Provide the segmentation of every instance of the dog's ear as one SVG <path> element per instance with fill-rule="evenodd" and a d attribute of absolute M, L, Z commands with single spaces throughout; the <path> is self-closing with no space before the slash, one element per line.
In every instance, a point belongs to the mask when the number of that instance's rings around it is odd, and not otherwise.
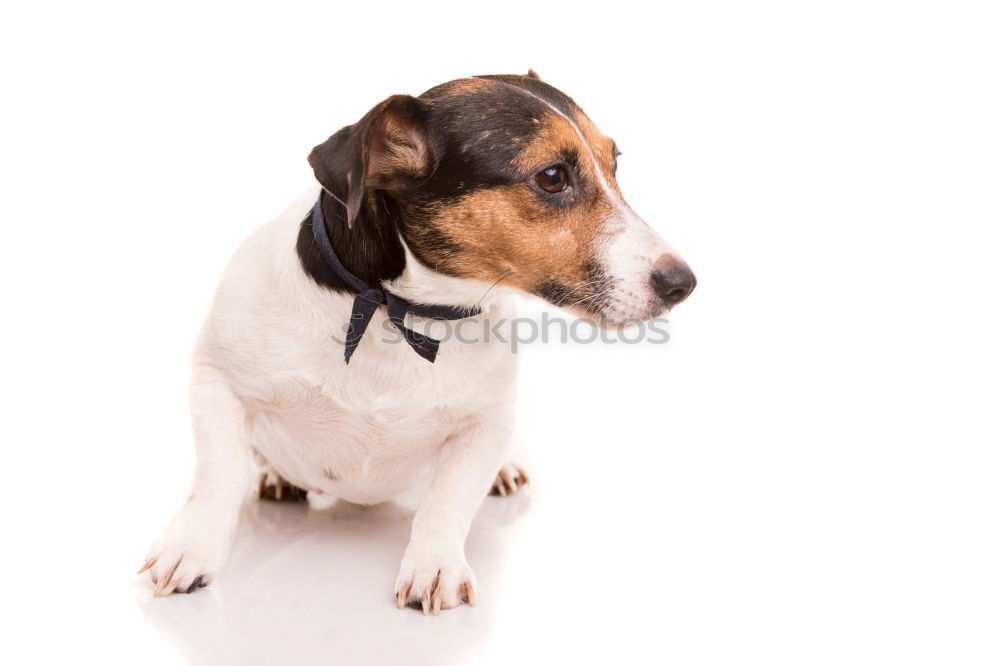
<path fill-rule="evenodd" d="M 388 98 L 373 108 L 357 123 L 343 128 L 313 149 L 308 158 L 318 181 L 329 193 L 341 200 L 347 210 L 346 219 L 349 227 L 355 220 L 368 192 L 374 190 L 398 190 L 411 186 L 427 177 L 434 168 L 434 149 L 426 124 L 427 109 L 425 103 L 418 99 L 407 95 L 397 95 Z"/>
<path fill-rule="evenodd" d="M 540 80 L 540 76 L 539 75 L 534 69 L 531 68 L 530 67 L 526 76 L 529 78 Z"/>

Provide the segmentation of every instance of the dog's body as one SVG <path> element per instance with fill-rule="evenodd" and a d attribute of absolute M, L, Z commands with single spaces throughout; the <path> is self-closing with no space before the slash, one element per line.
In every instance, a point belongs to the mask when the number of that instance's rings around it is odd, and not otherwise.
<path fill-rule="evenodd" d="M 260 469 L 310 493 L 367 505 L 390 500 L 425 484 L 428 489 L 417 513 L 396 586 L 399 603 L 421 602 L 425 610 L 452 607 L 474 596 L 474 579 L 464 557 L 464 539 L 477 508 L 493 482 L 515 491 L 524 474 L 506 464 L 517 360 L 507 345 L 515 290 L 533 292 L 561 306 L 617 324 L 630 317 L 648 318 L 683 299 L 694 285 L 686 266 L 623 204 L 607 159 L 617 151 L 592 147 L 562 95 L 531 76 L 464 79 L 435 89 L 418 98 L 390 98 L 354 126 L 341 130 L 309 157 L 324 189 L 311 192 L 275 221 L 254 233 L 239 249 L 223 275 L 214 306 L 195 349 L 192 396 L 198 463 L 193 493 L 151 551 L 147 563 L 159 594 L 193 590 L 209 582 L 222 564 L 241 505 L 250 495 Z M 308 214 L 319 195 L 336 252 L 352 272 L 408 301 L 479 309 L 470 319 L 490 321 L 494 334 L 469 345 L 446 339 L 432 364 L 404 343 L 392 344 L 379 335 L 387 315 L 380 307 L 349 363 L 334 338 L 351 319 L 354 296 L 322 262 L 309 233 Z M 475 183 L 477 175 L 448 162 L 475 150 L 467 136 L 446 131 L 473 99 L 485 107 L 500 95 L 516 101 L 500 115 L 463 113 L 479 141 L 504 130 L 504 121 L 522 127 L 516 114 L 530 108 L 527 128 L 506 133 L 536 139 L 512 147 L 532 182 L 521 188 L 518 174 L 503 182 Z M 432 337 L 443 337 L 445 321 L 407 321 Z M 547 269 L 536 245 L 561 235 L 544 253 L 566 255 Z M 535 220 L 547 214 L 566 223 L 538 230 Z M 614 261 L 638 268 L 632 273 L 618 269 Z M 530 236 L 524 248 L 516 244 L 518 235 Z M 490 240 L 490 228 L 509 227 Z"/>
<path fill-rule="evenodd" d="M 195 353 L 195 366 L 222 364 L 247 413 L 249 443 L 283 479 L 302 489 L 323 492 L 354 503 L 373 504 L 396 498 L 425 477 L 442 443 L 471 416 L 495 409 L 507 410 L 516 360 L 499 338 L 479 344 L 444 344 L 435 363 L 428 363 L 404 344 L 380 344 L 383 336 L 368 334 L 348 365 L 333 338 L 350 318 L 352 298 L 321 289 L 303 272 L 294 252 L 274 253 L 273 248 L 293 248 L 299 227 L 318 193 L 250 237 L 223 276 L 218 299 Z M 484 307 L 490 318 L 509 318 L 513 315 L 506 289 L 494 289 Z M 414 263 L 395 284 L 394 293 L 405 294 Z M 467 293 L 474 299 L 482 296 L 489 287 L 486 283 Z M 378 312 L 370 327 L 381 330 L 386 313 Z M 411 282 L 425 288 L 429 282 L 419 275 Z"/>

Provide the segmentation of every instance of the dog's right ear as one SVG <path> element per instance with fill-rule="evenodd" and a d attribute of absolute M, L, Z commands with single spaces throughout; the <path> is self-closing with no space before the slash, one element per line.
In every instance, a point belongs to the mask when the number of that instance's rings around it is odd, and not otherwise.
<path fill-rule="evenodd" d="M 431 173 L 435 164 L 434 149 L 426 124 L 427 109 L 425 103 L 413 96 L 397 95 L 388 98 L 373 108 L 358 122 L 342 129 L 314 148 L 308 158 L 317 179 L 325 190 L 342 202 L 347 210 L 346 218 L 348 226 L 352 224 L 369 192 L 375 190 L 400 190 L 418 183 Z"/>

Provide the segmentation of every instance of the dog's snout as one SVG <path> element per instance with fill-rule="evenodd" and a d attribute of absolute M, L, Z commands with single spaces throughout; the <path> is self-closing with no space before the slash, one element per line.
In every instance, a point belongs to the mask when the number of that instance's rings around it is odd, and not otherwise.
<path fill-rule="evenodd" d="M 667 307 L 673 307 L 687 298 L 696 286 L 697 282 L 693 273 L 684 262 L 668 255 L 660 259 L 656 264 L 651 279 L 654 290 Z"/>

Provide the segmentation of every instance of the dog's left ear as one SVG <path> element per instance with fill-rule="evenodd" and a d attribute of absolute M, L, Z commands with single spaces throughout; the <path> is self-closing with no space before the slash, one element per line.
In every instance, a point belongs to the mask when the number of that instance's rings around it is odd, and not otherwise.
<path fill-rule="evenodd" d="M 352 225 L 368 192 L 374 190 L 400 190 L 418 183 L 430 174 L 434 165 L 434 150 L 426 122 L 427 109 L 425 103 L 413 96 L 397 95 L 388 98 L 373 108 L 357 123 L 343 128 L 313 149 L 308 158 L 317 179 L 325 189 L 344 203 L 347 209 L 347 225 Z"/>

